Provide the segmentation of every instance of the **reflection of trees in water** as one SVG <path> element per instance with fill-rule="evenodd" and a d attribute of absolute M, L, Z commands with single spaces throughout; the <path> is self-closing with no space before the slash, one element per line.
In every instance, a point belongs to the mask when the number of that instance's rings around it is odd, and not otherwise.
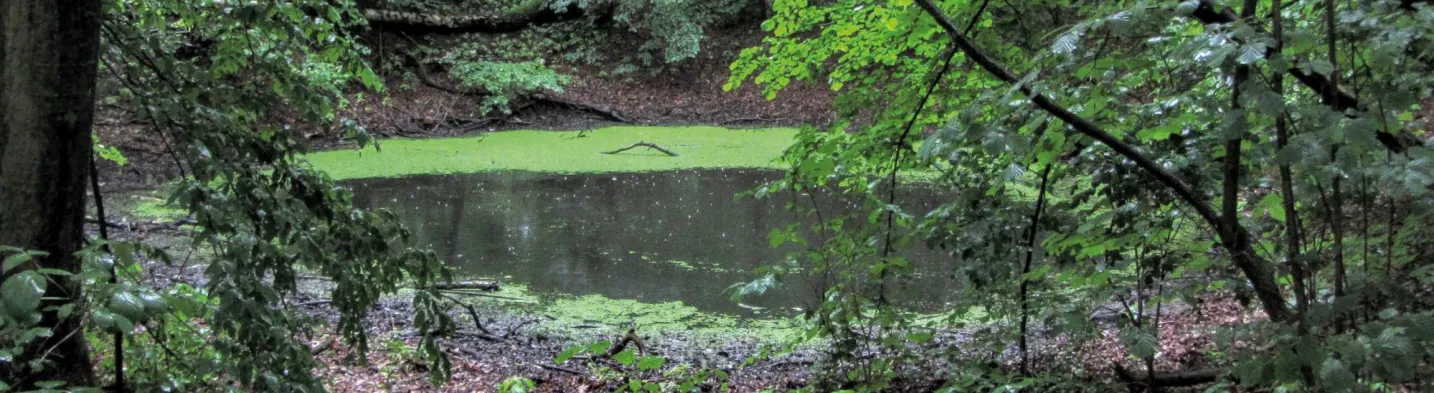
<path fill-rule="evenodd" d="M 656 302 L 678 300 L 703 310 L 742 312 L 724 293 L 728 285 L 748 278 L 747 270 L 779 261 L 789 249 L 770 249 L 767 237 L 769 230 L 800 218 L 782 208 L 790 196 L 778 195 L 764 201 L 748 197 L 735 201 L 733 196 L 779 176 L 776 172 L 748 170 L 704 170 L 592 175 L 557 175 L 520 172 L 435 176 L 354 181 L 359 206 L 395 208 L 415 233 L 415 244 L 430 244 L 462 274 L 490 276 L 510 275 L 537 291 L 589 294 Z M 808 287 L 796 279 L 791 287 L 751 301 L 758 306 L 797 306 L 797 298 L 812 296 Z M 949 274 L 942 272 L 912 283 L 909 299 L 939 302 L 940 293 L 920 289 L 950 287 Z M 912 259 L 941 259 L 927 251 Z"/>

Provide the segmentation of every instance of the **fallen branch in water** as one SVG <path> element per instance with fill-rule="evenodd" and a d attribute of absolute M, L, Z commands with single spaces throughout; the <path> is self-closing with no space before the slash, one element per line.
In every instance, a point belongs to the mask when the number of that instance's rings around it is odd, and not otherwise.
<path fill-rule="evenodd" d="M 641 141 L 638 142 L 626 147 L 606 152 L 602 152 L 602 154 L 615 154 L 635 148 L 640 147 L 646 147 L 657 150 L 670 156 L 680 156 L 676 153 L 659 145 L 654 144 Z"/>
<path fill-rule="evenodd" d="M 446 292 L 460 295 L 482 297 L 492 298 L 513 301 L 529 303 L 532 303 L 536 301 L 529 299 L 524 299 L 490 294 L 479 292 L 455 290 L 446 290 Z"/>

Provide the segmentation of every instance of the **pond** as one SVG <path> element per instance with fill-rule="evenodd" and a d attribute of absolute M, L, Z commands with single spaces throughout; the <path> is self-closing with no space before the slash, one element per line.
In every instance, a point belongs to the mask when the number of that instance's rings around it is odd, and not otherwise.
<path fill-rule="evenodd" d="M 782 260 L 792 247 L 771 248 L 767 233 L 801 218 L 783 207 L 790 199 L 785 195 L 764 199 L 733 197 L 781 176 L 779 171 L 751 169 L 715 169 L 595 174 L 561 174 L 515 171 L 350 180 L 344 183 L 354 190 L 356 205 L 366 208 L 389 208 L 398 213 L 413 232 L 416 245 L 429 246 L 462 276 L 497 278 L 504 282 L 521 284 L 540 296 L 592 295 L 654 303 L 678 301 L 702 311 L 747 316 L 757 309 L 791 310 L 816 296 L 806 283 L 791 283 L 739 305 L 731 300 L 728 286 L 752 278 L 750 270 Z M 957 288 L 958 280 L 951 277 L 951 258 L 924 248 L 909 253 L 918 277 L 895 290 L 893 297 L 904 306 L 927 311 L 937 310 Z M 913 199 L 935 201 L 930 195 Z"/>

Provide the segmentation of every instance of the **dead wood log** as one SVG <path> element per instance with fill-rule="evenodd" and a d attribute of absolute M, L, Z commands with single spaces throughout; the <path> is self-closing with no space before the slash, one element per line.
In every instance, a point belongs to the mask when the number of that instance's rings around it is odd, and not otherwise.
<path fill-rule="evenodd" d="M 641 141 L 638 142 L 626 147 L 610 151 L 602 152 L 602 154 L 615 154 L 635 148 L 640 147 L 646 147 L 657 150 L 670 156 L 678 156 L 678 154 L 659 145 L 654 144 Z"/>
<path fill-rule="evenodd" d="M 1134 391 L 1137 387 L 1144 388 L 1153 383 L 1156 388 L 1165 387 L 1183 387 L 1215 382 L 1220 377 L 1220 372 L 1214 369 L 1194 370 L 1164 373 L 1156 373 L 1153 378 L 1143 372 L 1128 370 L 1118 363 L 1114 363 L 1113 368 L 1117 377 Z"/>
<path fill-rule="evenodd" d="M 443 15 L 395 10 L 367 9 L 363 11 L 363 16 L 371 25 L 387 29 L 410 31 L 424 33 L 481 33 L 496 34 L 516 32 L 530 27 L 575 20 L 587 15 L 590 11 L 580 8 L 576 2 L 558 11 L 547 7 L 519 15 L 508 16 L 474 15 Z M 601 14 L 611 13 L 611 7 L 605 7 L 595 11 Z"/>
<path fill-rule="evenodd" d="M 436 290 L 451 290 L 474 289 L 488 292 L 497 291 L 501 289 L 499 284 L 495 282 L 479 281 L 458 281 L 460 282 L 436 283 L 431 287 Z"/>

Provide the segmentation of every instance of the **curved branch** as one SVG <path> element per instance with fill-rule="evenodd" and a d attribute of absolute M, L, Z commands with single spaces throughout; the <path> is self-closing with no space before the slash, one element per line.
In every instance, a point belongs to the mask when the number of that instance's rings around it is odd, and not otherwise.
<path fill-rule="evenodd" d="M 1192 208 L 1214 229 L 1225 228 L 1223 221 L 1213 210 L 1208 202 L 1190 187 L 1131 146 L 1114 137 L 1098 125 L 1069 111 L 1045 95 L 1037 93 L 1021 83 L 1016 77 L 982 52 L 967 38 L 931 0 L 916 0 L 917 4 L 937 22 L 958 47 L 976 64 L 1002 81 L 1013 84 L 1037 106 L 1083 134 L 1099 141 L 1131 161 L 1169 188 Z M 1249 248 L 1248 234 L 1236 221 L 1229 224 L 1234 233 L 1222 233 L 1221 237 L 1232 236 L 1238 237 L 1226 243 L 1242 246 L 1230 251 L 1234 262 L 1252 283 L 1265 311 L 1272 320 L 1286 320 L 1290 315 L 1271 268 Z"/>

